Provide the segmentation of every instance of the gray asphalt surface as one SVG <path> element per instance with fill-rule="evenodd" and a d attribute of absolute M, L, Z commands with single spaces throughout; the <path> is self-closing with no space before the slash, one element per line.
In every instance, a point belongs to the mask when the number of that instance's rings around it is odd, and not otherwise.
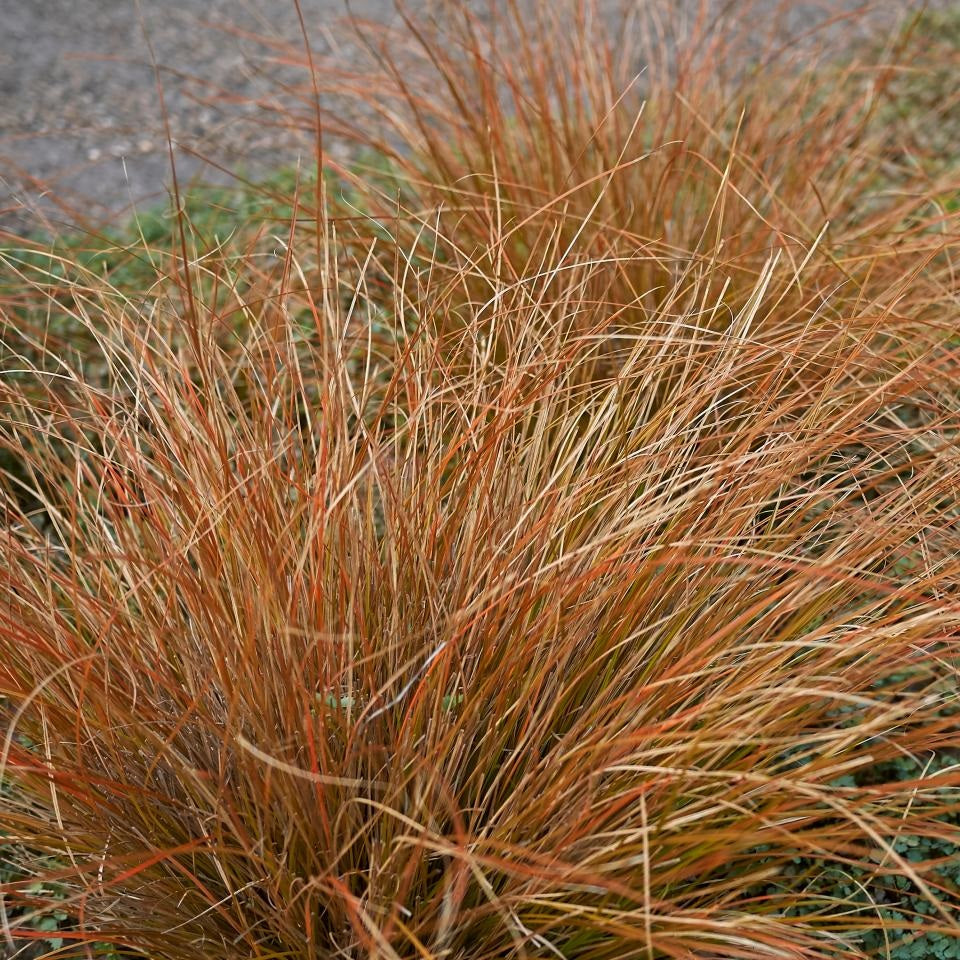
<path fill-rule="evenodd" d="M 207 179 L 218 177 L 189 154 L 190 148 L 232 169 L 238 165 L 255 174 L 294 160 L 307 146 L 293 134 L 264 125 L 262 113 L 240 104 L 223 104 L 223 90 L 247 97 L 273 96 L 291 73 L 271 59 L 270 49 L 229 31 L 230 25 L 262 37 L 299 41 L 301 34 L 294 0 L 0 0 L 0 226 L 32 223 L 32 211 L 52 208 L 42 200 L 48 189 L 72 206 L 65 219 L 103 219 L 117 216 L 134 202 L 141 206 L 164 198 L 169 176 L 169 161 L 150 46 L 158 64 L 173 138 L 184 146 L 177 158 L 178 171 L 185 179 L 202 172 Z M 357 52 L 344 18 L 347 11 L 345 0 L 300 0 L 312 47 L 319 56 L 350 60 Z M 781 30 L 801 32 L 815 22 L 858 5 L 858 0 L 805 0 L 792 4 Z M 352 0 L 350 7 L 355 15 L 389 20 L 396 16 L 392 0 Z M 732 16 L 749 14 L 761 27 L 764 13 L 777 6 L 776 0 L 726 0 Z M 913 0 L 883 0 L 878 6 L 881 16 L 892 17 L 914 5 Z"/>

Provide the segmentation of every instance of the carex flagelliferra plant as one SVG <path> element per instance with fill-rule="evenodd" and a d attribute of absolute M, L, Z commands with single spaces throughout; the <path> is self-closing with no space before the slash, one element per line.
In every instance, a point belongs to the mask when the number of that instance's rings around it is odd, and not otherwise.
<path fill-rule="evenodd" d="M 3 835 L 38 864 L 2 887 L 6 934 L 41 937 L 28 922 L 59 890 L 61 956 L 117 952 L 167 960 L 610 958 L 873 957 L 863 937 L 881 932 L 886 951 L 920 933 L 956 938 L 956 893 L 940 872 L 949 856 L 917 860 L 898 840 L 956 841 L 960 739 L 955 710 L 960 575 L 956 225 L 938 199 L 946 188 L 896 167 L 889 196 L 877 192 L 890 137 L 874 134 L 868 114 L 881 70 L 829 87 L 793 53 L 727 73 L 720 41 L 676 40 L 674 59 L 623 88 L 606 21 L 576 5 L 582 30 L 540 38 L 516 7 L 498 46 L 488 33 L 503 11 L 449 23 L 462 48 L 413 19 L 405 37 L 429 56 L 422 75 L 385 66 L 402 103 L 371 82 L 365 89 L 409 147 L 396 153 L 397 193 L 356 178 L 348 207 L 321 180 L 270 245 L 202 247 L 182 213 L 172 248 L 152 251 L 157 283 L 132 292 L 75 263 L 42 268 L 13 249 L 4 251 L 0 441 L 5 457 L 0 587 Z M 878 899 L 907 885 L 924 907 L 890 914 Z M 52 323 L 76 328 L 83 353 L 45 338 Z M 883 773 L 903 758 L 920 761 L 912 781 Z M 823 876 L 856 877 L 848 896 Z"/>

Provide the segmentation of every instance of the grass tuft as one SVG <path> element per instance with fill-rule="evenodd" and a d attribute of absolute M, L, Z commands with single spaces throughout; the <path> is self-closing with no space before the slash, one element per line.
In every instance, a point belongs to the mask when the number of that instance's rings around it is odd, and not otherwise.
<path fill-rule="evenodd" d="M 319 70 L 316 80 L 383 113 L 362 138 L 390 160 L 388 175 L 337 171 L 351 186 L 293 178 L 268 187 L 277 204 L 236 231 L 204 227 L 188 207 L 105 267 L 57 250 L 0 249 L 0 448 L 3 452 L 0 701 L 9 729 L 0 749 L 3 842 L 26 853 L 1 886 L 5 933 L 50 944 L 57 956 L 144 955 L 157 960 L 280 958 L 663 960 L 912 956 L 914 943 L 948 958 L 956 924 L 960 733 L 956 720 L 960 566 L 956 284 L 957 218 L 937 200 L 956 188 L 955 175 L 898 158 L 875 116 L 907 39 L 882 47 L 881 62 L 819 67 L 812 53 L 764 47 L 744 61 L 735 27 L 702 22 L 665 40 L 655 19 L 612 26 L 580 2 L 560 29 L 508 5 L 407 26 L 378 47 L 380 74 L 360 80 Z"/>

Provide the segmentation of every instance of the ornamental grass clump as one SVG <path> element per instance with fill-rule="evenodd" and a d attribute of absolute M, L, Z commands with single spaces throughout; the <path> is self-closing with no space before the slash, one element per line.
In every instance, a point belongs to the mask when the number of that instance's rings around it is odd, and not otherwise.
<path fill-rule="evenodd" d="M 956 225 L 928 191 L 857 208 L 835 156 L 821 155 L 806 184 L 767 182 L 767 208 L 752 201 L 751 154 L 794 163 L 775 125 L 745 152 L 734 123 L 714 183 L 681 164 L 661 191 L 686 226 L 631 191 L 645 168 L 632 138 L 660 142 L 654 86 L 649 104 L 592 173 L 556 182 L 548 162 L 513 172 L 491 160 L 453 206 L 460 167 L 400 168 L 390 216 L 384 188 L 355 178 L 349 208 L 325 178 L 303 195 L 294 185 L 290 223 L 266 245 L 203 244 L 181 210 L 171 248 L 152 250 L 156 281 L 134 292 L 76 264 L 57 271 L 5 249 L 0 444 L 10 465 L 3 481 L 0 690 L 8 729 L 0 754 L 3 841 L 26 853 L 22 874 L 0 887 L 8 936 L 50 940 L 30 920 L 60 910 L 57 956 L 132 955 L 167 960 L 606 958 L 868 958 L 926 938 L 948 944 L 959 935 L 955 866 L 960 780 L 956 695 L 960 573 Z M 535 142 L 563 159 L 590 146 L 622 90 L 607 99 L 570 98 L 585 121 L 563 142 L 560 128 L 540 127 Z M 490 90 L 486 108 L 518 158 L 534 119 L 564 108 L 560 97 L 504 102 Z M 703 82 L 682 99 L 693 126 L 726 137 L 716 92 Z M 839 239 L 813 205 L 842 195 L 852 204 Z M 52 323 L 74 325 L 83 353 L 44 338 Z M 772 83 L 749 102 L 773 119 L 784 92 Z M 806 231 L 769 226 L 803 200 Z M 455 163 L 480 163 L 462 143 Z M 473 124 L 467 102 L 454 122 Z"/>

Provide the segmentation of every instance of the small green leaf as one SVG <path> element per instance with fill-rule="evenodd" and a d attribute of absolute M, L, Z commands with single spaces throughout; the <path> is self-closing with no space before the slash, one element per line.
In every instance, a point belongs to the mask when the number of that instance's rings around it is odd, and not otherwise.
<path fill-rule="evenodd" d="M 324 695 L 318 693 L 317 698 L 322 700 L 332 709 L 345 709 L 352 708 L 355 704 L 355 698 L 346 695 L 338 697 L 331 693 Z"/>

